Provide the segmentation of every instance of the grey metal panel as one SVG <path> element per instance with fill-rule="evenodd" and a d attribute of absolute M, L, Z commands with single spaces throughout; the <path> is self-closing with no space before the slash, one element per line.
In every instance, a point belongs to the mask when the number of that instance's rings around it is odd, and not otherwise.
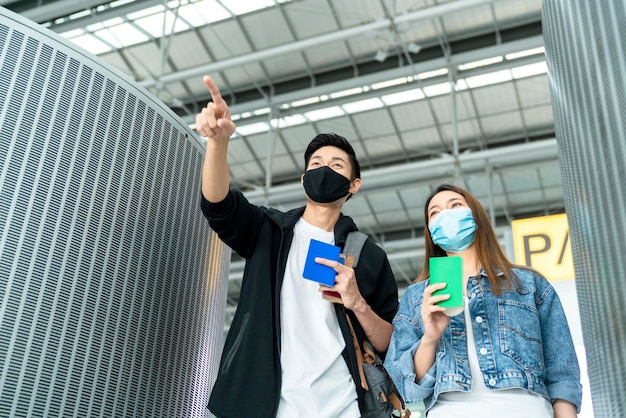
<path fill-rule="evenodd" d="M 626 6 L 623 0 L 609 0 L 598 2 L 579 0 L 545 0 L 544 5 L 544 36 L 554 107 L 556 134 L 559 151 L 565 202 L 570 228 L 580 312 L 588 364 L 594 413 L 598 417 L 626 417 L 626 378 L 623 370 L 626 359 L 626 241 L 626 216 L 624 212 L 626 137 L 624 122 L 626 111 L 626 58 L 623 53 L 626 42 Z"/>
<path fill-rule="evenodd" d="M 206 417 L 206 406 L 223 342 L 223 330 L 230 252 L 209 228 L 199 209 L 200 181 L 203 151 L 194 134 L 164 105 L 98 59 L 76 48 L 44 29 L 0 7 L 0 416 L 95 416 Z"/>

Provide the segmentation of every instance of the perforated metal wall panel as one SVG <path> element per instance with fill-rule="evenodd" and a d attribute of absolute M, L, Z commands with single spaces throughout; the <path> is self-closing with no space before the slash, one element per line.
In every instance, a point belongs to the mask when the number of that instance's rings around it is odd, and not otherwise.
<path fill-rule="evenodd" d="M 545 43 L 555 118 L 557 140 L 567 214 L 569 222 L 582 327 L 595 417 L 626 417 L 626 241 L 626 54 L 626 3 L 622 0 L 545 0 L 543 22 Z"/>
<path fill-rule="evenodd" d="M 0 7 L 0 417 L 207 417 L 206 404 L 222 345 L 229 253 L 209 228 L 199 209 L 202 146 L 170 110 L 101 61 Z"/>

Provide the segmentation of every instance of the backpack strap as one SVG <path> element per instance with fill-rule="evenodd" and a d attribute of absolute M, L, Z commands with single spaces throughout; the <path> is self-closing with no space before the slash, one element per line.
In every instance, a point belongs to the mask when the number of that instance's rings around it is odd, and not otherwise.
<path fill-rule="evenodd" d="M 347 323 L 348 322 L 352 336 L 356 354 L 359 374 L 362 388 L 367 391 L 370 390 L 366 380 L 363 365 L 365 362 L 376 367 L 377 359 L 376 354 L 370 342 L 366 337 L 363 342 L 363 351 L 358 342 L 349 316 L 346 312 Z M 397 388 L 393 384 L 393 391 L 392 391 L 386 395 L 382 392 L 380 395 L 384 402 L 390 402 L 394 409 L 400 414 L 398 418 L 410 418 L 411 412 L 406 406 L 404 401 L 397 391 Z"/>
<path fill-rule="evenodd" d="M 350 318 L 346 312 L 346 317 L 352 336 L 356 354 L 358 370 L 361 382 L 361 385 L 364 390 L 370 390 L 366 380 L 363 368 L 364 357 L 359 344 L 353 327 Z"/>
<path fill-rule="evenodd" d="M 394 394 L 393 392 L 389 394 L 389 400 L 393 406 L 395 410 L 397 410 L 400 414 L 400 418 L 410 418 L 411 412 L 408 408 L 405 407 L 405 405 L 404 400 L 395 393 Z"/>
<path fill-rule="evenodd" d="M 368 238 L 367 235 L 359 231 L 353 231 L 348 233 L 342 254 L 339 256 L 343 260 L 343 264 L 352 268 L 356 268 L 363 247 Z M 338 292 L 330 291 L 324 291 L 322 297 L 327 300 L 334 303 L 342 303 L 341 297 Z"/>
<path fill-rule="evenodd" d="M 342 254 L 339 256 L 344 259 L 344 263 L 347 267 L 356 268 L 363 247 L 367 239 L 367 235 L 359 231 L 352 231 L 347 235 Z M 346 317 L 352 336 L 357 359 L 358 370 L 362 386 L 364 390 L 369 390 L 365 377 L 363 367 L 364 357 L 349 316 L 346 312 Z M 323 294 L 323 298 L 335 303 L 342 303 L 340 294 L 336 292 L 326 291 Z"/>
<path fill-rule="evenodd" d="M 348 267 L 356 268 L 358 263 L 361 252 L 364 245 L 367 240 L 367 235 L 359 231 L 351 231 L 347 236 L 346 241 L 344 245 L 343 251 L 343 255 L 345 259 L 345 265 L 350 266 Z M 349 257 L 352 262 L 348 265 Z"/>

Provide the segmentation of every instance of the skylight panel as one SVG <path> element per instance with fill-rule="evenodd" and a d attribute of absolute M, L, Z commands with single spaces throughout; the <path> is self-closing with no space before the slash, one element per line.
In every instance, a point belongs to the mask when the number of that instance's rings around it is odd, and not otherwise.
<path fill-rule="evenodd" d="M 351 113 L 356 113 L 379 108 L 384 107 L 384 103 L 378 98 L 372 98 L 345 104 L 341 106 L 346 112 Z"/>
<path fill-rule="evenodd" d="M 429 86 L 424 87 L 423 90 L 426 96 L 431 97 L 447 94 L 451 93 L 451 87 L 449 83 L 445 82 L 446 83 L 441 83 Z"/>
<path fill-rule="evenodd" d="M 269 7 L 275 6 L 276 4 L 274 0 L 222 0 L 221 3 L 229 10 L 236 15 L 240 15 L 254 11 Z"/>
<path fill-rule="evenodd" d="M 108 19 L 97 23 L 86 26 L 86 29 L 91 32 L 94 32 L 101 29 L 116 26 L 121 24 L 125 22 L 124 21 L 121 17 L 116 17 L 114 18 Z"/>
<path fill-rule="evenodd" d="M 167 8 L 171 10 L 171 9 L 175 9 L 180 6 L 185 6 L 189 4 L 195 0 L 171 0 L 166 3 Z"/>
<path fill-rule="evenodd" d="M 330 98 L 334 98 L 333 99 L 352 95 L 359 94 L 363 92 L 363 89 L 360 87 L 356 87 L 358 88 L 354 88 L 332 93 L 330 94 Z"/>
<path fill-rule="evenodd" d="M 163 13 L 166 9 L 161 4 L 156 6 L 150 7 L 133 12 L 126 15 L 129 20 L 134 20 L 149 16 L 158 14 Z"/>
<path fill-rule="evenodd" d="M 456 91 L 463 91 L 468 89 L 469 88 L 466 81 L 463 79 L 459 79 L 458 81 L 457 79 L 456 85 L 455 87 Z"/>
<path fill-rule="evenodd" d="M 107 29 L 103 29 L 95 32 L 94 35 L 115 48 L 121 48 L 124 46 L 122 42 L 111 30 Z"/>
<path fill-rule="evenodd" d="M 178 10 L 179 17 L 194 27 L 198 27 L 204 25 L 208 23 L 202 15 L 196 8 L 194 5 L 184 5 L 186 6 L 181 6 Z"/>
<path fill-rule="evenodd" d="M 250 124 L 238 126 L 236 130 L 239 135 L 246 136 L 269 131 L 270 128 L 268 122 L 258 122 Z"/>
<path fill-rule="evenodd" d="M 296 107 L 303 106 L 320 102 L 320 98 L 316 96 L 317 97 L 313 97 L 301 100 L 295 101 L 291 103 L 291 106 Z"/>
<path fill-rule="evenodd" d="M 545 53 L 545 48 L 543 47 L 537 47 L 539 48 L 535 48 L 515 53 L 513 53 L 505 55 L 506 60 L 512 60 L 520 58 L 534 55 L 543 54 Z"/>
<path fill-rule="evenodd" d="M 417 88 L 409 90 L 391 94 L 382 96 L 381 98 L 383 102 L 387 105 L 392 105 L 414 101 L 416 101 L 424 98 L 425 96 L 424 92 L 421 89 Z"/>
<path fill-rule="evenodd" d="M 371 85 L 371 88 L 374 90 L 390 87 L 398 85 L 405 84 L 409 81 L 407 77 L 403 77 L 395 79 L 377 83 Z"/>
<path fill-rule="evenodd" d="M 435 70 L 421 73 L 417 75 L 417 79 L 422 80 L 448 74 L 448 70 L 447 68 L 443 68 L 441 69 Z"/>
<path fill-rule="evenodd" d="M 83 10 L 68 16 L 69 20 L 72 20 L 88 16 L 91 14 L 91 10 Z"/>
<path fill-rule="evenodd" d="M 269 114 L 271 111 L 272 110 L 268 107 L 264 107 L 264 108 L 257 109 L 253 111 L 253 114 L 257 116 L 260 115 Z"/>
<path fill-rule="evenodd" d="M 114 1 L 109 4 L 112 8 L 115 7 L 121 6 L 126 4 L 131 3 L 136 0 L 116 0 L 118 1 Z"/>
<path fill-rule="evenodd" d="M 307 123 L 307 119 L 301 115 L 292 115 L 290 116 L 282 117 L 278 119 L 273 119 L 271 122 L 272 127 L 277 128 L 283 128 L 300 125 Z"/>
<path fill-rule="evenodd" d="M 310 121 L 317 121 L 336 117 L 341 116 L 345 114 L 344 110 L 338 106 L 332 106 L 332 107 L 310 111 L 305 113 L 304 116 Z"/>
<path fill-rule="evenodd" d="M 458 68 L 461 71 L 470 69 L 482 67 L 502 62 L 504 57 L 500 56 L 496 56 L 498 57 L 494 57 L 468 63 L 459 65 Z"/>
<path fill-rule="evenodd" d="M 162 37 L 164 27 L 168 35 L 172 30 L 176 10 L 178 15 L 172 31 L 177 32 L 188 30 L 189 26 L 198 27 L 230 18 L 234 15 L 243 14 L 269 7 L 276 7 L 278 3 L 285 3 L 292 0 L 283 0 L 279 2 L 272 0 L 205 0 L 194 1 L 185 0 L 167 1 L 167 8 L 163 5 L 158 5 L 130 13 L 124 19 L 119 17 L 89 26 L 87 30 L 95 35 L 95 38 L 101 38 L 100 45 L 92 50 L 106 52 L 114 48 L 121 48 L 149 41 L 148 33 L 154 38 Z M 66 38 L 72 40 L 82 36 L 84 32 L 71 31 L 61 35 Z M 133 0 L 119 0 L 108 4 L 109 9 L 133 2 Z M 86 38 L 80 38 L 81 45 L 89 45 L 90 41 Z M 102 28 L 110 27 L 115 33 L 102 32 Z M 71 17 L 79 17 L 92 11 L 85 11 Z M 141 28 L 145 33 L 129 24 L 126 20 Z M 99 6 L 96 11 L 104 11 L 103 6 Z M 105 48 L 101 45 L 110 44 Z M 166 20 L 163 25 L 164 15 Z"/>
<path fill-rule="evenodd" d="M 86 34 L 81 36 L 75 37 L 71 39 L 73 43 L 95 55 L 110 51 L 111 49 L 108 45 L 98 39 L 90 34 Z"/>
<path fill-rule="evenodd" d="M 501 70 L 503 71 L 498 71 L 466 78 L 467 85 L 471 88 L 474 88 L 489 85 L 497 84 L 508 81 L 511 81 L 513 77 L 510 70 Z"/>
<path fill-rule="evenodd" d="M 187 5 L 183 6 L 178 10 L 181 17 L 194 26 L 200 26 L 211 23 L 227 19 L 233 16 L 228 11 L 214 0 L 203 0 Z"/>
<path fill-rule="evenodd" d="M 164 28 L 167 34 L 171 33 L 172 25 L 174 23 L 174 32 L 180 32 L 189 29 L 189 26 L 180 19 L 175 19 L 176 17 L 172 12 L 166 12 L 149 16 L 135 20 L 134 23 L 150 34 L 155 38 L 159 38 L 163 36 L 163 30 Z M 165 25 L 163 21 L 165 15 Z"/>
<path fill-rule="evenodd" d="M 547 64 L 544 60 L 543 62 L 536 63 L 517 67 L 512 69 L 513 78 L 518 79 L 532 76 L 542 74 L 547 74 Z"/>
<path fill-rule="evenodd" d="M 114 30 L 115 37 L 122 42 L 124 46 L 129 46 L 148 41 L 149 37 L 128 23 L 124 23 L 115 27 L 110 30 Z"/>
<path fill-rule="evenodd" d="M 82 29 L 74 29 L 69 31 L 61 33 L 60 35 L 65 38 L 67 39 L 71 39 L 76 37 L 81 36 L 85 34 L 85 31 Z"/>

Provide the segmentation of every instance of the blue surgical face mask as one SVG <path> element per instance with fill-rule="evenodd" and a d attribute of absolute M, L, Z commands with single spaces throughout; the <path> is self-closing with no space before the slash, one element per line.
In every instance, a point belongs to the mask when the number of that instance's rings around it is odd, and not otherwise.
<path fill-rule="evenodd" d="M 460 207 L 456 208 L 443 210 L 432 219 L 429 224 L 429 228 L 433 242 L 442 248 L 445 252 L 460 253 L 466 250 L 473 243 L 476 227 L 471 211 L 468 207 Z"/>

